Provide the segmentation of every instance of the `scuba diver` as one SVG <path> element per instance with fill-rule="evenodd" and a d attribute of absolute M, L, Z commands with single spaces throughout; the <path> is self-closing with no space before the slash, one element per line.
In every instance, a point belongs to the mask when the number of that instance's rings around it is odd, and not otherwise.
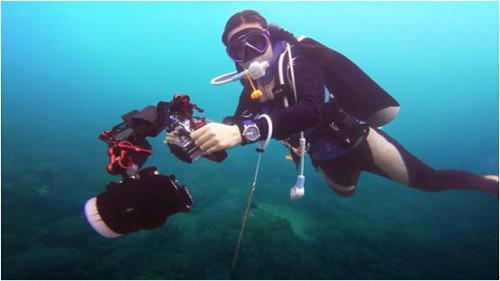
<path fill-rule="evenodd" d="M 312 160 L 313 166 L 324 175 L 325 180 L 334 191 L 343 196 L 353 195 L 361 171 L 367 171 L 400 183 L 422 190 L 431 192 L 455 189 L 466 189 L 482 191 L 498 197 L 499 191 L 499 178 L 495 175 L 480 176 L 465 171 L 453 170 L 436 170 L 421 161 L 379 128 L 394 119 L 399 110 L 399 103 L 350 60 L 341 54 L 309 38 L 296 38 L 292 34 L 276 25 L 270 24 L 257 11 L 245 10 L 232 15 L 227 22 L 222 37 L 228 55 L 235 63 L 237 71 L 213 79 L 212 84 L 221 84 L 233 81 L 240 81 L 244 87 L 234 116 L 225 118 L 223 123 L 211 123 L 193 132 L 191 136 L 198 147 L 207 154 L 238 146 L 265 140 L 267 135 L 279 140 L 290 149 L 291 155 L 296 164 L 302 152 L 302 159 L 306 149 Z M 175 142 L 178 137 L 175 133 L 167 134 L 164 142 L 168 144 Z M 300 143 L 307 139 L 306 148 Z M 325 95 L 325 87 L 330 92 Z"/>

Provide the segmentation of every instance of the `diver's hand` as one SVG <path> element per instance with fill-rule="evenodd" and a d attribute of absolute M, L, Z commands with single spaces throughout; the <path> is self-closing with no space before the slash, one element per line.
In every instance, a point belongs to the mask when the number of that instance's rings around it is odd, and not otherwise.
<path fill-rule="evenodd" d="M 179 138 L 177 134 L 178 133 L 174 131 L 169 133 L 168 133 L 165 138 L 163 142 L 165 144 L 172 144 L 178 142 Z"/>
<path fill-rule="evenodd" d="M 191 137 L 195 142 L 195 143 L 200 149 L 208 154 L 211 154 L 218 151 L 233 147 L 237 145 L 242 143 L 242 137 L 239 129 L 237 125 L 227 125 L 219 123 L 212 122 L 202 127 L 191 133 Z"/>

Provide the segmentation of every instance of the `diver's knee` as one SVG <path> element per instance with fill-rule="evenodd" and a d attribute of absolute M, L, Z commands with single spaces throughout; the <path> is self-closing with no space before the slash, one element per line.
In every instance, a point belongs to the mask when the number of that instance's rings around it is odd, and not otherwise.
<path fill-rule="evenodd" d="M 336 192 L 339 195 L 345 197 L 351 196 L 354 192 L 356 188 L 356 185 L 348 186 L 341 185 L 332 181 L 332 180 L 325 175 L 324 176 L 324 177 L 326 181 L 332 190 Z"/>
<path fill-rule="evenodd" d="M 353 195 L 356 189 L 356 186 L 345 187 L 347 188 L 345 189 L 340 189 L 336 187 L 330 186 L 332 190 L 338 194 L 339 195 L 343 197 L 349 197 Z"/>
<path fill-rule="evenodd" d="M 376 112 L 370 119 L 369 124 L 374 127 L 379 127 L 384 125 L 388 123 L 394 119 L 400 111 L 400 107 L 398 106 L 390 106 Z"/>

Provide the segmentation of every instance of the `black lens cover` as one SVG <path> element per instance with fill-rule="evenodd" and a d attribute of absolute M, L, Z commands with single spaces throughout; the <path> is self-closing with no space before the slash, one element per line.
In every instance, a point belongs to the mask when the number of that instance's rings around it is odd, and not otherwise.
<path fill-rule="evenodd" d="M 134 179 L 131 178 L 125 179 L 121 182 L 112 182 L 107 186 L 107 190 L 97 196 L 97 207 L 99 214 L 110 229 L 119 234 L 124 234 L 144 229 L 152 229 L 162 225 L 169 216 L 182 211 L 189 211 L 192 201 L 191 197 L 188 190 L 176 180 L 174 176 L 166 176 L 158 174 L 155 167 L 149 167 L 140 171 L 138 178 Z"/>

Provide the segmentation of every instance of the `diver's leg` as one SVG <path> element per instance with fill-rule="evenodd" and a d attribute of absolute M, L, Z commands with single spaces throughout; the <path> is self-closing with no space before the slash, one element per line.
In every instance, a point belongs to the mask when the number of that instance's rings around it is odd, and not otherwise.
<path fill-rule="evenodd" d="M 341 184 L 338 183 L 335 179 L 336 177 L 332 175 L 333 174 L 329 172 L 322 169 L 324 168 L 320 168 L 325 180 L 333 191 L 334 191 L 338 194 L 345 197 L 350 196 L 355 192 L 357 179 L 359 177 L 360 172 L 359 170 L 356 172 L 349 175 L 352 178 L 356 178 L 356 179 L 351 181 L 351 183 Z M 337 172 L 333 172 L 334 175 Z"/>
<path fill-rule="evenodd" d="M 389 106 L 387 107 L 382 109 L 378 111 L 373 115 L 369 118 L 368 123 L 373 127 L 380 127 L 388 123 L 394 119 L 399 112 L 400 108 L 399 106 Z"/>
<path fill-rule="evenodd" d="M 391 179 L 400 183 L 408 185 L 410 181 L 407 166 L 397 146 L 396 146 L 378 133 L 379 131 L 370 127 L 368 135 L 366 140 L 368 144 L 370 157 L 370 161 L 365 161 L 365 165 L 364 169 L 377 174 Z"/>
<path fill-rule="evenodd" d="M 360 153 L 359 149 L 355 149 L 349 153 L 338 158 L 326 161 L 321 161 L 313 160 L 314 165 L 319 168 L 330 188 L 338 194 L 342 196 L 349 196 L 354 193 L 361 170 L 361 162 L 358 158 Z M 368 146 L 364 143 L 359 145 L 363 145 Z"/>
<path fill-rule="evenodd" d="M 475 175 L 468 172 L 456 170 L 436 170 L 428 166 L 415 157 L 396 141 L 382 131 L 371 128 L 367 140 L 371 153 L 372 161 L 365 161 L 364 169 L 390 178 L 396 181 L 427 191 L 440 191 L 450 189 L 473 189 L 483 191 L 498 196 L 498 181 Z"/>

